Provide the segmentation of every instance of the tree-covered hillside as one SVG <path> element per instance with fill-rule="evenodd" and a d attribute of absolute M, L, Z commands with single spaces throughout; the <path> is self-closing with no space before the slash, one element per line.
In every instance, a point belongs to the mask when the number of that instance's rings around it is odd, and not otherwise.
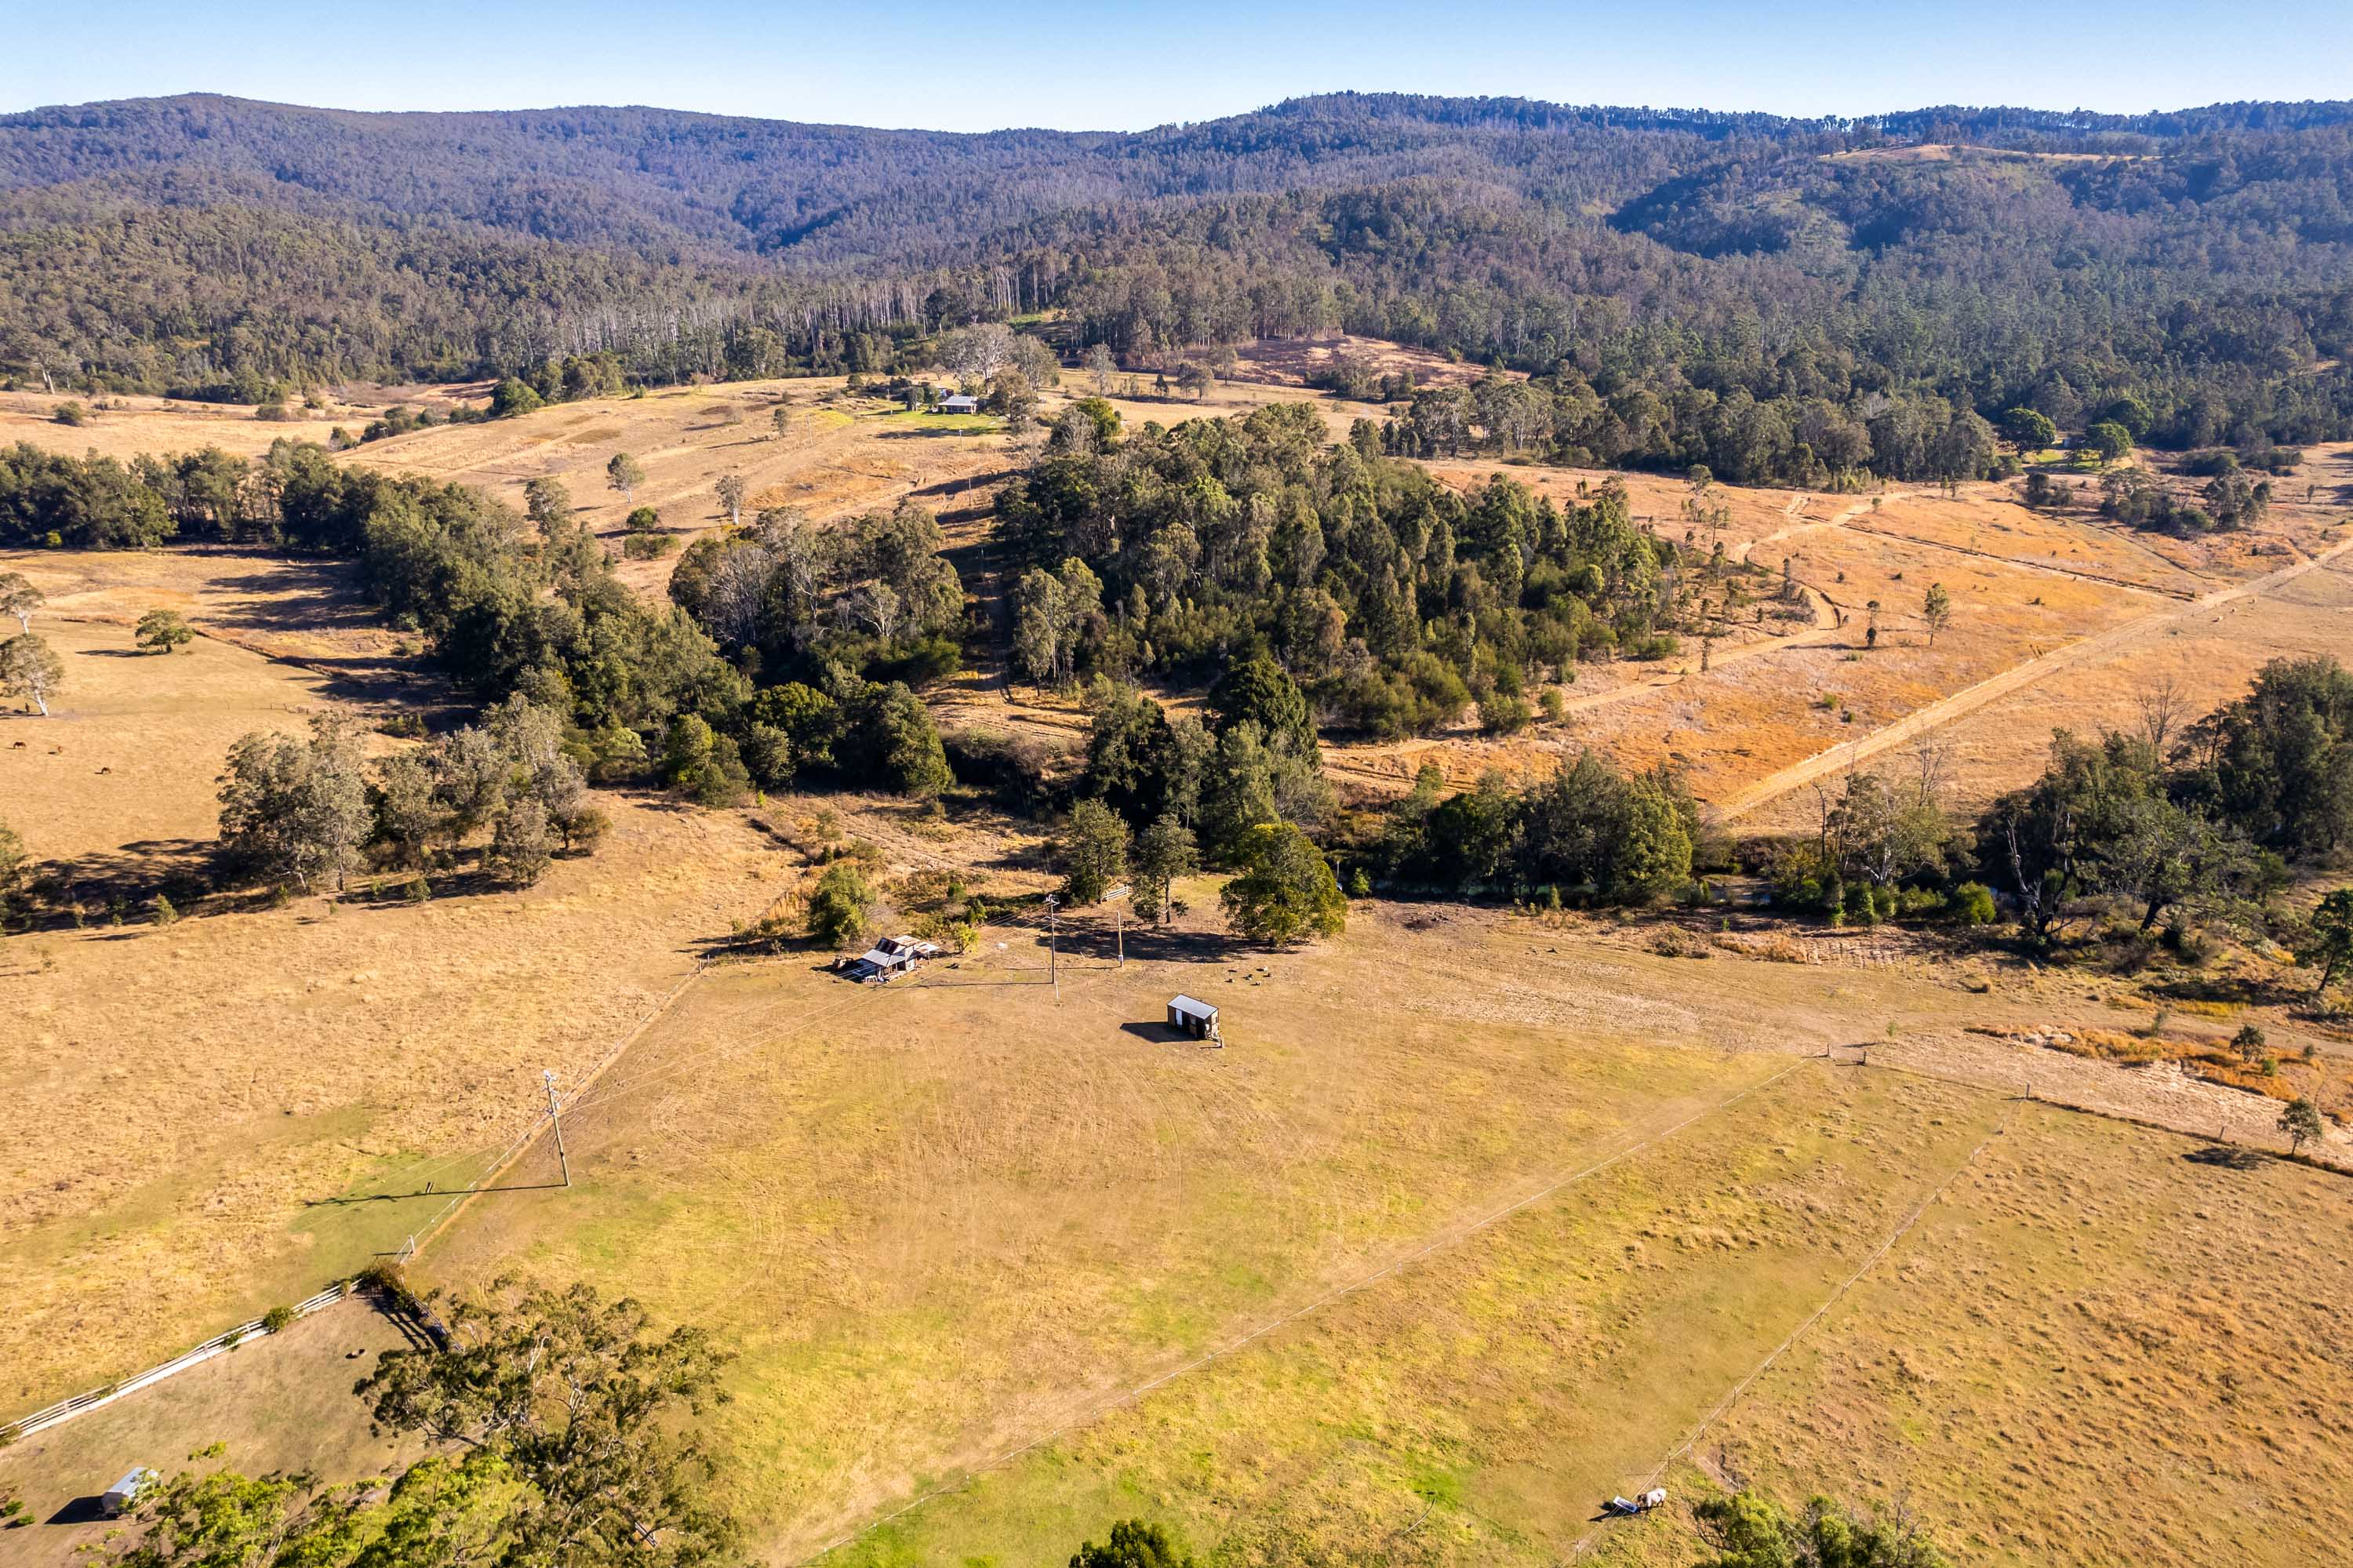
<path fill-rule="evenodd" d="M 36 387 L 195 391 L 353 376 L 464 376 L 524 371 L 566 355 L 609 351 L 642 380 L 891 367 L 913 340 L 942 327 L 1060 309 L 1133 366 L 1158 366 L 1249 338 L 1352 330 L 1541 374 L 1569 374 L 1605 401 L 1638 389 L 1664 407 L 1693 391 L 1776 405 L 1787 423 L 1818 402 L 1863 422 L 1888 398 L 1935 397 L 1989 418 L 2025 403 L 2069 426 L 2129 395 L 2149 408 L 2152 440 L 2316 440 L 2353 430 L 2353 379 L 2335 365 L 2353 344 L 2353 104 L 2240 104 L 2135 118 L 1939 108 L 1864 122 L 1343 94 L 1137 134 L 1009 131 L 979 136 L 803 125 L 629 108 L 383 116 L 198 97 L 52 109 L 0 118 L 0 372 Z"/>

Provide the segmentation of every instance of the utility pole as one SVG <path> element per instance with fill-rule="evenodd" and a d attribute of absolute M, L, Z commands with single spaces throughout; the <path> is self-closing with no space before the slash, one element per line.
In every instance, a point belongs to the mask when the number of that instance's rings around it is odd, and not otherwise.
<path fill-rule="evenodd" d="M 1050 920 L 1050 980 L 1059 1000 L 1058 939 L 1058 909 L 1060 901 L 1057 895 L 1048 895 L 1045 900 Z"/>
<path fill-rule="evenodd" d="M 1124 968 L 1124 901 L 1129 897 L 1131 889 L 1124 884 L 1107 890 L 1104 899 L 1114 906 L 1115 938 L 1118 964 Z"/>
<path fill-rule="evenodd" d="M 554 1129 L 554 1135 L 565 1187 L 569 1188 L 571 1184 L 568 1168 L 568 1160 L 561 1131 L 559 1101 L 554 1081 L 554 1075 L 552 1070 L 543 1070 L 543 1076 L 548 1100 L 548 1111 Z"/>

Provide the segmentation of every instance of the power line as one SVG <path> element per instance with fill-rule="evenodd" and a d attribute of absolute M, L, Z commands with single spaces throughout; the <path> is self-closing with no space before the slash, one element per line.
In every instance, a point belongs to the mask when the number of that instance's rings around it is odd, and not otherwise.
<path fill-rule="evenodd" d="M 1896 1245 L 1930 1207 L 1991 1142 L 2006 1133 L 2012 1113 L 2006 1112 L 1998 1124 L 1929 1192 L 1879 1246 L 1796 1327 L 1726 1393 L 1637 1486 L 1638 1493 L 1654 1488 L 1675 1459 L 1692 1449 L 1708 1426 L 1726 1412 L 1733 1404 Z M 1570 1561 L 1578 1558 L 1609 1521 L 1594 1524 L 1569 1550 Z"/>
<path fill-rule="evenodd" d="M 1449 1232 L 1374 1272 L 1339 1287 L 1179 1366 L 1098 1403 L 1093 1408 L 972 1467 L 959 1481 L 931 1488 L 895 1510 L 822 1546 L 793 1565 L 799 1568 L 853 1542 L 934 1500 L 960 1490 L 983 1475 L 1003 1467 L 1029 1453 L 1224 1356 L 1229 1356 L 1277 1330 L 1402 1271 L 1435 1253 L 1465 1241 L 1525 1208 L 1664 1141 L 1698 1121 L 1723 1111 L 1798 1071 L 1811 1058 L 1803 1058 L 1651 1135 L 1561 1177 L 1499 1209 Z"/>

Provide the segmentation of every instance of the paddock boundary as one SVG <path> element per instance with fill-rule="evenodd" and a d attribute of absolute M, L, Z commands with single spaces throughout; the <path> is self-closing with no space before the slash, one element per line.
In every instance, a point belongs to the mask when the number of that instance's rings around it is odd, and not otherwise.
<path fill-rule="evenodd" d="M 0 1447 L 76 1417 L 100 1408 L 227 1352 L 249 1340 L 271 1334 L 265 1319 L 257 1319 L 227 1330 L 173 1359 L 116 1383 L 66 1398 L 0 1427 Z M 291 1307 L 295 1321 L 350 1297 L 357 1288 L 357 1281 L 345 1279 Z"/>
<path fill-rule="evenodd" d="M 1808 1055 L 1663 1128 L 1558 1178 L 1482 1216 L 1454 1228 L 1375 1271 L 1340 1286 L 1169 1371 L 1104 1399 L 1024 1443 L 973 1466 L 954 1482 L 929 1489 L 893 1510 L 797 1559 L 791 1568 L 803 1568 L 944 1496 L 952 1495 L 1035 1450 L 1218 1360 L 1237 1352 L 1280 1330 L 1405 1270 L 1426 1257 L 1465 1242 L 1525 1209 L 1672 1138 L 1697 1122 L 1715 1115 L 1784 1079 L 1820 1057 Z"/>
<path fill-rule="evenodd" d="M 1791 1348 L 1852 1290 L 1913 1230 L 1918 1222 L 1990 1144 L 2006 1135 L 2015 1112 L 2013 1107 L 1918 1202 L 1894 1230 L 1778 1344 L 1713 1405 L 1637 1486 L 1638 1492 L 1654 1488 L 1670 1466 L 1694 1447 L 1709 1426 L 1722 1416 Z M 1567 1556 L 1571 1562 L 1580 1559 L 1609 1520 L 1595 1522 L 1571 1547 Z"/>

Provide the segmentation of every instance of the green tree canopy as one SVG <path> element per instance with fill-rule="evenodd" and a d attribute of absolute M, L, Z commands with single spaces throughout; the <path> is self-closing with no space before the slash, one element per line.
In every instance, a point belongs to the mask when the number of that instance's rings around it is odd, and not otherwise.
<path fill-rule="evenodd" d="M 114 1559 L 125 1568 L 448 1568 L 469 1563 L 514 1568 L 712 1568 L 738 1560 L 739 1528 L 710 1495 L 712 1469 L 690 1425 L 711 1403 L 724 1356 L 691 1327 L 657 1334 L 643 1308 L 628 1298 L 607 1302 L 584 1284 L 561 1291 L 501 1282 L 446 1306 L 447 1348 L 387 1351 L 356 1388 L 380 1430 L 428 1439 L 439 1450 L 406 1467 L 382 1496 L 373 1483 L 322 1489 L 307 1474 L 247 1477 L 224 1468 L 176 1476 L 147 1491 L 136 1510 L 140 1531 Z"/>
<path fill-rule="evenodd" d="M 1290 823 L 1270 822 L 1252 829 L 1241 846 L 1241 870 L 1221 891 L 1220 899 L 1230 925 L 1245 938 L 1272 948 L 1315 937 L 1337 936 L 1345 928 L 1347 906 L 1328 861 L 1301 830 Z"/>
<path fill-rule="evenodd" d="M 313 717 L 307 738 L 264 732 L 248 733 L 231 747 L 218 796 L 222 846 L 247 874 L 260 880 L 286 880 L 305 890 L 328 880 L 340 886 L 374 828 L 364 769 L 364 754 L 357 733 L 339 715 L 321 714 Z"/>
<path fill-rule="evenodd" d="M 1210 690 L 1208 703 L 1220 733 L 1241 721 L 1257 723 L 1265 744 L 1306 758 L 1317 757 L 1317 737 L 1304 693 L 1284 670 L 1271 658 L 1261 655 L 1233 664 Z"/>
<path fill-rule="evenodd" d="M 1905 1523 L 1863 1521 L 1828 1498 L 1816 1497 L 1794 1518 L 1768 1495 L 1745 1489 L 1729 1497 L 1704 1499 L 1694 1510 L 1715 1550 L 1701 1568 L 1947 1568 L 1947 1561 L 1936 1546 Z"/>
<path fill-rule="evenodd" d="M 824 870 L 811 897 L 807 912 L 807 930 L 812 940 L 824 947 L 839 952 L 864 946 L 871 922 L 875 895 L 860 869 L 851 860 L 836 860 Z"/>
<path fill-rule="evenodd" d="M 194 641 L 195 633 L 181 615 L 172 609 L 157 609 L 146 612 L 136 625 L 135 639 L 137 645 L 147 652 L 166 655 Z"/>
<path fill-rule="evenodd" d="M 1064 895 L 1072 905 L 1092 905 L 1100 901 L 1109 887 L 1126 874 L 1130 831 L 1125 821 L 1101 800 L 1081 800 L 1074 808 L 1059 852 L 1065 871 Z"/>
<path fill-rule="evenodd" d="M 49 701 L 60 691 L 66 676 L 63 662 L 45 640 L 26 630 L 0 642 L 0 691 L 28 699 L 44 717 L 49 714 Z"/>
<path fill-rule="evenodd" d="M 2320 971 L 2314 994 L 2323 995 L 2339 975 L 2353 968 L 2353 887 L 2341 887 L 2325 895 L 2316 907 L 2304 937 L 2295 948 L 2295 961 L 2301 967 L 2314 968 Z"/>
<path fill-rule="evenodd" d="M 492 391 L 490 407 L 492 417 L 501 418 L 522 415 L 535 411 L 543 406 L 542 397 L 533 387 L 517 377 L 508 376 L 500 380 Z"/>
<path fill-rule="evenodd" d="M 1128 859 L 1138 885 L 1134 901 L 1140 918 L 1164 921 L 1169 914 L 1174 881 L 1198 869 L 1198 853 L 1194 834 L 1173 813 L 1161 815 L 1136 835 Z"/>
<path fill-rule="evenodd" d="M 1070 1561 L 1070 1568 L 1192 1568 L 1193 1559 L 1184 1552 L 1162 1525 L 1138 1520 L 1116 1521 L 1104 1543 L 1084 1542 Z"/>
<path fill-rule="evenodd" d="M 2049 417 L 2032 408 L 2014 407 L 2004 412 L 2001 418 L 2002 431 L 2024 452 L 2041 451 L 2052 446 L 2057 439 L 2057 427 Z"/>

